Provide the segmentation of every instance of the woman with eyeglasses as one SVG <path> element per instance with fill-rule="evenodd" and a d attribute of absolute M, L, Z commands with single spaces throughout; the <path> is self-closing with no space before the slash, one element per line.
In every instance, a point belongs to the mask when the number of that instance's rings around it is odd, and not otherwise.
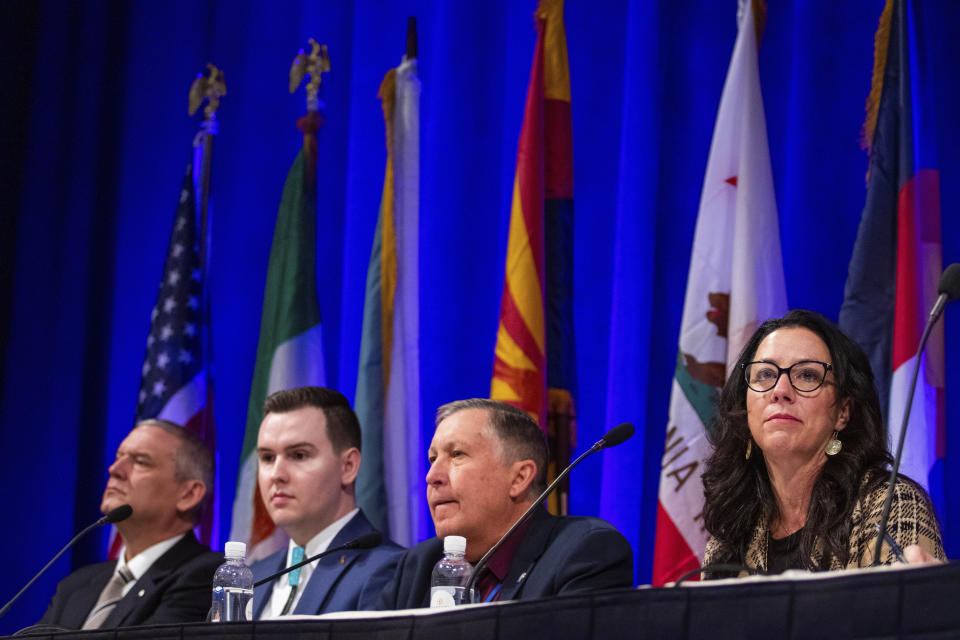
<path fill-rule="evenodd" d="M 704 524 L 710 535 L 703 565 L 728 564 L 776 574 L 787 569 L 826 570 L 869 566 L 874 563 L 874 553 L 892 459 L 888 452 L 874 377 L 865 352 L 826 318 L 808 310 L 793 310 L 781 318 L 764 322 L 746 345 L 720 396 L 710 435 L 714 448 L 702 477 L 705 493 Z M 891 564 L 903 553 L 910 562 L 945 559 L 936 517 L 928 497 L 921 487 L 902 475 L 895 487 L 888 528 L 889 538 L 882 547 L 880 564 Z M 745 571 L 705 570 L 706 578 L 728 577 Z"/>

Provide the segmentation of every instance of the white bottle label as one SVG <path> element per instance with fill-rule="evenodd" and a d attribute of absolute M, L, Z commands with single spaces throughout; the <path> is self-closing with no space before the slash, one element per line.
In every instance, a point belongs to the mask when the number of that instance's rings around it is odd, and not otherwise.
<path fill-rule="evenodd" d="M 457 591 L 463 591 L 463 587 L 445 586 L 434 586 L 431 589 L 430 608 L 444 608 L 457 606 Z"/>

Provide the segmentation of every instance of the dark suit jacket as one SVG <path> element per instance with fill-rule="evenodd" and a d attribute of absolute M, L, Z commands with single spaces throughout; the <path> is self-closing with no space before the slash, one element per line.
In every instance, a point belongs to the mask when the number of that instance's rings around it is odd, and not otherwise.
<path fill-rule="evenodd" d="M 102 628 L 151 624 L 179 623 L 204 621 L 211 604 L 212 575 L 223 561 L 223 554 L 211 552 L 208 547 L 199 543 L 191 530 L 154 563 L 126 594 L 103 623 Z M 74 629 L 81 627 L 115 569 L 116 560 L 81 567 L 59 582 L 55 594 L 40 623 Z"/>
<path fill-rule="evenodd" d="M 610 524 L 598 518 L 551 516 L 542 506 L 532 516 L 527 534 L 514 556 L 500 593 L 500 601 L 530 599 L 570 593 L 633 586 L 633 558 L 629 542 Z M 408 550 L 392 580 L 382 593 L 378 609 L 420 608 L 429 606 L 430 583 L 433 566 L 442 556 L 442 538 L 432 538 Z"/>
<path fill-rule="evenodd" d="M 328 612 L 350 610 L 362 610 L 375 608 L 380 592 L 392 576 L 405 549 L 392 542 L 386 541 L 379 546 L 369 549 L 345 550 L 326 557 L 318 561 L 292 613 L 313 615 Z M 366 534 L 377 531 L 360 510 L 341 530 L 330 543 L 329 548 L 333 549 Z M 286 567 L 287 548 L 285 548 L 252 565 L 255 583 Z M 269 582 L 254 589 L 254 619 L 260 620 L 271 595 L 274 582 Z"/>

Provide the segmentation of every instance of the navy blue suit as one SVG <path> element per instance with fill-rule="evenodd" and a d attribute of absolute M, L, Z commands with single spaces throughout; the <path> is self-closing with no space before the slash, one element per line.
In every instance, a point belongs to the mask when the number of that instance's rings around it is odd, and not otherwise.
<path fill-rule="evenodd" d="M 500 592 L 499 601 L 542 598 L 555 595 L 633 586 L 633 563 L 631 545 L 614 527 L 599 518 L 551 516 L 542 506 L 534 512 L 526 535 L 513 558 Z M 442 555 L 443 540 L 435 537 L 409 549 L 400 564 L 393 579 L 381 595 L 378 607 L 384 610 L 429 607 L 431 571 Z"/>
<path fill-rule="evenodd" d="M 213 576 L 218 566 L 223 563 L 223 554 L 210 551 L 208 547 L 199 543 L 191 530 L 163 555 L 155 561 L 120 601 L 101 626 L 105 628 L 151 624 L 183 623 L 204 621 L 211 604 L 211 588 Z M 84 566 L 61 580 L 54 596 L 40 623 L 72 629 L 80 629 L 116 568 L 116 560 Z"/>
<path fill-rule="evenodd" d="M 374 609 L 380 593 L 393 574 L 396 566 L 405 550 L 391 541 L 385 541 L 380 545 L 370 549 L 357 549 L 338 552 L 319 560 L 305 586 L 298 602 L 292 613 L 312 615 L 329 612 L 349 610 Z M 335 548 L 376 530 L 361 510 L 341 530 L 330 543 L 329 548 Z M 261 580 L 283 569 L 286 565 L 287 549 L 285 548 L 253 564 L 254 582 Z M 274 583 L 270 582 L 254 589 L 254 619 L 261 619 L 266 604 L 270 599 Z"/>

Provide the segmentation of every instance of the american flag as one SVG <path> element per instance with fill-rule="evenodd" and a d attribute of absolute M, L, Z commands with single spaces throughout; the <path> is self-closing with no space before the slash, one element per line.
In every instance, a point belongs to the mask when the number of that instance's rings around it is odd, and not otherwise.
<path fill-rule="evenodd" d="M 181 191 L 156 302 L 151 312 L 151 320 L 136 412 L 136 422 L 151 418 L 165 419 L 189 429 L 200 436 L 212 451 L 216 451 L 209 331 L 209 314 L 204 289 L 205 280 L 204 257 L 208 254 L 202 212 L 206 207 L 198 207 L 197 191 L 203 172 L 195 169 L 204 162 L 204 142 L 195 146 L 194 161 L 188 165 Z M 214 525 L 215 505 L 212 499 L 213 487 L 207 487 L 211 495 L 198 530 L 199 538 L 206 543 L 215 538 Z M 110 556 L 115 558 L 120 548 L 120 540 L 114 529 L 110 544 Z"/>
<path fill-rule="evenodd" d="M 184 425 L 197 417 L 205 405 L 207 374 L 204 355 L 206 319 L 203 291 L 200 238 L 192 164 L 184 180 L 156 303 L 151 312 L 151 323 L 137 406 L 137 420 L 160 417 Z"/>

